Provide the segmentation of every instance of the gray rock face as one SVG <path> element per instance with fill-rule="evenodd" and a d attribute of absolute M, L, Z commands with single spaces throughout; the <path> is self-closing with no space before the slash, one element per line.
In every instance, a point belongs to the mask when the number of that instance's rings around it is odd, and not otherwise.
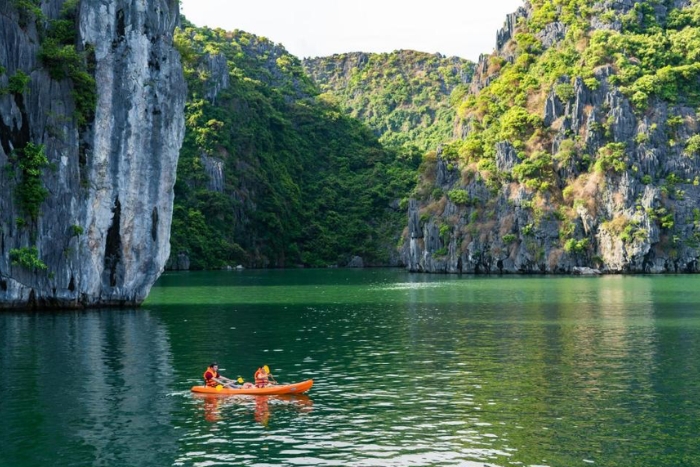
<path fill-rule="evenodd" d="M 496 147 L 496 166 L 499 171 L 511 172 L 514 166 L 521 162 L 520 158 L 519 158 L 515 149 L 510 143 L 505 141 L 497 144 Z"/>
<path fill-rule="evenodd" d="M 170 270 L 190 270 L 190 259 L 188 255 L 184 252 L 180 252 L 176 254 L 171 254 L 166 264 L 166 268 Z"/>
<path fill-rule="evenodd" d="M 436 185 L 445 188 L 449 188 L 456 182 L 459 177 L 459 172 L 455 168 L 450 161 L 446 160 L 443 156 L 443 151 L 442 147 L 438 147 L 436 156 L 437 160 L 436 181 Z"/>
<path fill-rule="evenodd" d="M 345 267 L 348 268 L 364 268 L 364 264 L 363 259 L 359 256 L 353 256 L 350 260 L 346 265 Z"/>
<path fill-rule="evenodd" d="M 229 70 L 226 58 L 223 54 L 207 55 L 206 67 L 210 77 L 207 84 L 208 88 L 206 93 L 206 97 L 212 104 L 216 104 L 216 100 L 219 93 L 223 90 L 228 89 L 229 85 Z"/>
<path fill-rule="evenodd" d="M 0 95 L 0 169 L 16 175 L 10 180 L 4 178 L 0 187 L 0 308 L 136 305 L 143 301 L 162 271 L 168 255 L 176 164 L 184 132 L 183 110 L 186 90 L 178 53 L 172 48 L 172 32 L 178 20 L 178 3 L 173 0 L 154 0 L 149 2 L 81 0 L 78 11 L 78 48 L 94 49 L 93 63 L 98 99 L 93 119 L 83 126 L 76 122 L 72 80 L 53 80 L 38 58 L 40 35 L 34 21 L 25 22 L 11 2 L 0 0 L 0 65 L 7 70 L 0 78 L 0 88 L 20 69 L 31 77 L 25 92 Z M 20 174 L 12 150 L 20 149 L 29 142 L 43 145 L 50 165 L 41 172 L 41 181 L 48 193 L 35 220 L 28 220 L 15 196 Z M 34 247 L 47 269 L 29 267 L 14 259 L 18 250 Z M 64 2 L 60 0 L 42 1 L 43 14 L 49 19 L 57 17 Z"/>
<path fill-rule="evenodd" d="M 547 49 L 553 46 L 561 40 L 566 36 L 567 28 L 563 23 L 559 22 L 554 22 L 556 23 L 551 23 L 545 26 L 544 30 L 537 34 L 537 38 L 539 39 L 542 44 L 543 49 Z"/>
<path fill-rule="evenodd" d="M 210 157 L 204 152 L 201 156 L 201 161 L 208 178 L 207 187 L 210 191 L 217 192 L 223 192 L 224 186 L 224 161 L 218 158 Z"/>
<path fill-rule="evenodd" d="M 520 7 L 513 13 L 507 15 L 503 27 L 497 32 L 496 43 L 496 50 L 503 51 L 507 43 L 514 38 L 517 25 L 520 18 L 528 18 L 531 14 L 531 7 L 528 2 L 524 6 Z"/>
<path fill-rule="evenodd" d="M 599 270 L 587 267 L 574 267 L 572 271 L 573 275 L 585 275 L 589 276 L 594 275 L 601 275 L 601 272 Z"/>

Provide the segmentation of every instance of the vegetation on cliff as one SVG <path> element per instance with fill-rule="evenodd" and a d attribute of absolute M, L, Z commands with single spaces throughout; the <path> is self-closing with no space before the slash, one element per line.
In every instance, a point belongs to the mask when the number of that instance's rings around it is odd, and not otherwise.
<path fill-rule="evenodd" d="M 462 156 L 477 159 L 494 155 L 496 142 L 508 140 L 517 148 L 531 153 L 551 142 L 554 128 L 543 124 L 542 115 L 546 97 L 552 90 L 561 102 L 568 103 L 575 97 L 575 79 L 580 78 L 586 87 L 596 90 L 601 82 L 595 71 L 605 66 L 611 66 L 612 75 L 607 78 L 608 83 L 618 86 L 640 115 L 647 109 L 650 99 L 661 99 L 671 103 L 683 103 L 696 107 L 700 102 L 700 91 L 697 86 L 700 69 L 698 58 L 700 42 L 699 4 L 683 9 L 673 9 L 661 19 L 655 16 L 654 6 L 663 3 L 656 1 L 637 2 L 632 9 L 618 17 L 615 12 L 582 0 L 541 0 L 532 2 L 532 15 L 519 21 L 510 47 L 514 50 L 510 60 L 502 55 L 494 55 L 489 58 L 489 68 L 486 75 L 498 77 L 478 93 L 472 94 L 459 105 L 459 115 L 473 125 L 471 135 L 459 144 Z M 553 46 L 545 48 L 541 39 L 551 24 L 557 24 L 565 31 Z M 601 29 L 592 29 L 591 24 L 594 19 Z"/>
<path fill-rule="evenodd" d="M 72 96 L 75 104 L 75 117 L 80 127 L 90 124 L 94 118 L 97 96 L 96 82 L 93 76 L 94 70 L 94 47 L 90 44 L 82 44 L 77 41 L 77 32 L 76 28 L 79 4 L 79 0 L 67 0 L 62 6 L 59 18 L 49 21 L 47 30 L 43 38 L 39 55 L 44 65 L 48 70 L 52 78 L 58 80 L 66 78 L 71 79 L 73 86 Z"/>
<path fill-rule="evenodd" d="M 75 107 L 74 117 L 81 127 L 85 127 L 94 117 L 96 102 L 96 83 L 93 77 L 88 52 L 92 48 L 78 43 L 77 19 L 79 0 L 68 0 L 64 2 L 56 18 L 51 18 L 44 14 L 39 0 L 10 0 L 7 13 L 17 14 L 17 23 L 24 31 L 33 26 L 41 42 L 38 57 L 53 80 L 69 79 L 72 86 L 72 96 Z M 44 183 L 45 169 L 56 167 L 49 163 L 45 143 L 31 142 L 29 129 L 16 129 L 11 126 L 2 128 L 0 138 L 8 163 L 4 168 L 6 179 L 13 182 L 15 203 L 20 209 L 14 223 L 20 230 L 27 229 L 29 241 L 33 244 L 37 243 L 38 225 L 42 205 L 50 194 Z M 39 74 L 36 69 L 21 70 L 18 66 L 26 65 L 21 62 L 12 64 L 16 69 L 12 76 L 7 77 L 7 86 L 0 86 L 0 97 L 9 94 L 23 120 L 27 118 L 32 77 L 37 78 Z M 38 259 L 38 249 L 34 246 L 10 250 L 12 265 L 21 265 L 31 270 L 48 268 Z M 5 66 L 0 65 L 0 78 L 7 72 Z M 16 47 L 10 34 L 6 39 Z"/>
<path fill-rule="evenodd" d="M 573 265 L 591 265 L 614 271 L 692 270 L 697 267 L 700 228 L 692 213 L 697 206 L 686 199 L 697 195 L 699 182 L 697 111 L 700 102 L 698 52 L 700 44 L 700 2 L 639 1 L 627 4 L 593 3 L 580 0 L 532 0 L 511 17 L 499 35 L 499 51 L 481 61 L 470 92 L 458 105 L 461 139 L 445 146 L 434 163 L 424 165 L 421 184 L 414 193 L 421 201 L 421 225 L 450 233 L 430 247 L 435 260 L 447 257 L 450 243 L 455 244 L 452 267 L 442 263 L 438 269 L 501 268 L 510 259 L 513 271 L 570 271 Z M 465 192 L 466 204 L 451 194 Z M 450 203 L 460 209 L 459 215 L 445 206 Z M 469 268 L 457 256 L 472 264 Z"/>
<path fill-rule="evenodd" d="M 402 50 L 391 53 L 372 54 L 364 53 L 341 54 L 304 60 L 304 67 L 322 90 L 336 100 L 348 114 L 363 121 L 375 132 L 382 144 L 407 151 L 422 153 L 434 149 L 439 144 L 452 138 L 455 115 L 455 108 L 451 103 L 462 99 L 474 72 L 474 63 L 464 59 L 408 50 Z"/>
<path fill-rule="evenodd" d="M 185 252 L 195 269 L 241 264 L 253 267 L 278 267 L 300 265 L 321 266 L 346 263 L 353 255 L 360 255 L 369 264 L 387 264 L 404 216 L 395 202 L 407 193 L 415 182 L 415 164 L 382 147 L 369 129 L 358 121 L 345 115 L 306 75 L 299 60 L 268 40 L 240 31 L 229 32 L 196 27 L 186 21 L 176 33 L 175 43 L 181 53 L 189 92 L 186 108 L 186 134 L 178 167 L 172 235 L 172 259 Z"/>

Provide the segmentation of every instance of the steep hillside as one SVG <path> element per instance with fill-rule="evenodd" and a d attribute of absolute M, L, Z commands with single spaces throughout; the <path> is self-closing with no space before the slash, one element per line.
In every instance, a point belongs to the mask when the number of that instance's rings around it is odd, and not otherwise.
<path fill-rule="evenodd" d="M 344 265 L 357 255 L 367 264 L 389 264 L 398 261 L 394 252 L 402 221 L 397 199 L 404 197 L 416 180 L 415 166 L 398 159 L 396 154 L 383 148 L 369 129 L 356 120 L 348 117 L 317 88 L 304 72 L 298 59 L 266 39 L 239 31 L 230 32 L 194 27 L 186 21 L 174 39 L 182 56 L 189 93 L 186 109 L 186 134 L 178 170 L 173 228 L 171 268 L 214 268 L 240 264 L 252 267 L 271 267 Z"/>
<path fill-rule="evenodd" d="M 433 149 L 440 143 L 452 138 L 455 110 L 451 102 L 459 101 L 465 94 L 474 70 L 474 64 L 468 60 L 407 50 L 384 54 L 351 53 L 304 60 L 303 65 L 305 69 L 323 91 L 333 97 L 346 112 L 366 123 L 375 133 L 384 145 L 409 149 L 416 148 L 420 153 Z"/>
<path fill-rule="evenodd" d="M 441 147 L 433 163 L 428 163 L 409 209 L 409 224 L 404 234 L 403 255 L 410 269 L 438 272 L 572 272 L 576 266 L 593 266 L 608 272 L 697 272 L 700 242 L 700 139 L 697 113 L 700 102 L 700 4 L 696 0 L 605 2 L 541 0 L 529 2 L 508 18 L 498 37 L 496 53 L 480 60 L 469 94 L 458 106 L 460 141 Z"/>

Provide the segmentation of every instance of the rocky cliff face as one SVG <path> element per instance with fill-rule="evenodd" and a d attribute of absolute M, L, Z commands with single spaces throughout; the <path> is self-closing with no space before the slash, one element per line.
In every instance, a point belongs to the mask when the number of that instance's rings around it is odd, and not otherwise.
<path fill-rule="evenodd" d="M 175 172 L 184 129 L 183 109 L 186 92 L 179 55 L 172 47 L 172 32 L 178 20 L 178 1 L 172 0 L 102 2 L 97 0 L 22 2 L 0 0 L 0 90 L 0 160 L 0 308 L 25 307 L 66 307 L 136 305 L 144 300 L 168 258 Z M 89 76 L 67 68 L 63 75 L 47 65 L 53 62 L 60 70 L 68 58 L 82 57 L 83 68 L 94 78 L 95 106 L 85 113 Z M 61 25 L 75 29 L 75 43 L 51 48 L 47 41 Z M 67 8 L 75 10 L 69 21 L 64 21 Z"/>
<path fill-rule="evenodd" d="M 525 84 L 528 74 L 522 72 L 514 86 L 532 86 L 523 100 L 503 103 L 510 107 L 501 114 L 482 107 L 463 115 L 456 133 L 463 141 L 442 147 L 423 175 L 423 181 L 408 209 L 408 223 L 401 252 L 408 270 L 447 273 L 573 273 L 580 267 L 593 267 L 609 273 L 697 272 L 700 253 L 700 159 L 697 146 L 698 118 L 694 99 L 683 94 L 681 86 L 676 94 L 663 96 L 663 87 L 650 88 L 648 100 L 640 104 L 640 95 L 629 92 L 638 82 L 622 87 L 627 65 L 643 69 L 645 57 L 634 54 L 631 45 L 627 55 L 598 63 L 587 75 L 561 74 L 554 84 L 537 88 L 537 79 Z M 642 41 L 644 24 L 653 24 L 657 31 L 683 15 L 690 2 L 677 1 L 670 5 L 633 1 L 625 2 L 598 2 L 586 12 L 591 33 L 586 37 L 571 30 L 572 26 L 558 20 L 563 10 L 552 9 L 552 21 L 533 30 L 524 26 L 544 16 L 528 4 L 509 17 L 498 36 L 496 53 L 481 57 L 471 89 L 471 102 L 478 102 L 479 95 L 503 84 L 503 77 L 514 69 L 531 70 L 548 60 L 547 49 L 560 46 L 565 37 L 574 37 L 571 59 L 574 63 L 578 53 L 587 58 L 588 46 L 611 37 L 618 41 L 624 23 L 638 25 L 633 40 Z M 690 89 L 700 83 L 692 64 L 684 78 Z M 524 110 L 520 120 L 510 110 L 521 105 Z M 473 143 L 491 138 L 492 144 L 477 147 Z M 500 124 L 499 138 L 487 134 Z M 523 127 L 525 136 L 515 135 Z"/>

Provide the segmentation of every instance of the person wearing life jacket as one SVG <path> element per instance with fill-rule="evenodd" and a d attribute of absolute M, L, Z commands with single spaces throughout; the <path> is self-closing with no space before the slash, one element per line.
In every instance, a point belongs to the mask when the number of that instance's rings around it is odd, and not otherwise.
<path fill-rule="evenodd" d="M 264 367 L 260 367 L 255 373 L 254 378 L 256 387 L 261 388 L 266 387 L 269 383 L 269 376 L 268 372 L 266 372 Z"/>
<path fill-rule="evenodd" d="M 234 380 L 232 380 L 221 375 L 218 370 L 218 363 L 214 362 L 209 365 L 203 376 L 206 386 L 211 387 L 215 387 L 219 385 L 231 387 L 239 387 Z"/>

